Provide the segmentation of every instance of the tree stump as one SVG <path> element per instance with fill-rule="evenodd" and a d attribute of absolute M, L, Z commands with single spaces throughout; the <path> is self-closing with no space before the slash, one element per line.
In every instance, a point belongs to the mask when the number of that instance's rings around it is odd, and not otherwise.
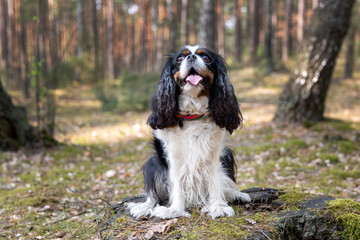
<path fill-rule="evenodd" d="M 348 199 L 343 202 L 350 202 L 355 210 L 352 210 L 347 204 L 342 211 L 327 204 L 336 198 L 324 195 L 312 195 L 289 191 L 270 188 L 251 188 L 242 190 L 251 196 L 253 202 L 247 203 L 239 201 L 231 203 L 234 207 L 239 206 L 244 210 L 240 216 L 246 212 L 248 219 L 254 218 L 257 213 L 267 212 L 272 215 L 271 220 L 264 223 L 270 226 L 269 228 L 259 221 L 257 226 L 255 221 L 249 226 L 236 226 L 247 228 L 249 234 L 244 238 L 240 239 L 255 240 L 280 239 L 347 239 L 357 239 L 360 234 L 360 226 L 351 228 L 345 231 L 346 227 L 344 221 L 337 220 L 338 215 L 345 214 L 346 210 L 351 212 L 354 216 L 356 221 L 360 221 L 360 204 Z M 112 230 L 113 224 L 118 233 L 124 233 L 123 229 L 130 229 L 127 225 L 116 225 L 117 220 L 121 218 L 123 222 L 127 222 L 123 219 L 131 219 L 132 223 L 131 227 L 135 232 L 129 235 L 134 236 L 146 231 L 155 225 L 163 224 L 166 220 L 154 219 L 134 219 L 129 216 L 125 205 L 130 202 L 144 202 L 147 197 L 143 194 L 141 195 L 125 198 L 121 202 L 110 207 L 111 214 L 106 215 L 103 220 L 99 225 L 99 229 L 100 233 L 104 234 L 110 231 L 113 237 L 117 235 Z M 156 235 L 154 239 L 172 239 L 185 238 L 189 235 L 182 235 L 181 230 L 186 226 L 179 224 L 180 220 L 173 226 L 170 225 L 165 234 L 163 233 Z M 219 224 L 232 224 L 234 219 L 227 221 L 225 217 L 220 220 L 213 220 L 193 213 L 191 218 L 184 220 L 187 224 L 191 219 L 202 218 L 193 221 L 199 223 L 208 224 L 212 222 Z M 175 237 L 171 235 L 171 231 L 180 231 Z M 263 231 L 260 228 L 271 229 Z M 209 222 L 203 223 L 206 218 Z M 135 231 L 134 226 L 139 228 Z M 234 237 L 235 240 L 240 238 Z M 137 236 L 141 238 L 145 236 Z"/>
<path fill-rule="evenodd" d="M 5 90 L 0 79 L 0 150 L 17 150 L 19 147 L 24 146 L 38 147 L 41 146 L 51 146 L 56 144 L 56 142 L 50 135 L 43 131 L 36 133 L 33 128 L 29 123 L 27 117 L 25 108 L 20 106 L 14 106 L 10 97 Z"/>

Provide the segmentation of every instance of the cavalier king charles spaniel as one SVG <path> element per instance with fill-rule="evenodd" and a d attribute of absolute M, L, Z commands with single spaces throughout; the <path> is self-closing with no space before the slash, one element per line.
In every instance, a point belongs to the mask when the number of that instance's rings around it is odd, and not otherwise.
<path fill-rule="evenodd" d="M 143 165 L 144 182 L 147 199 L 144 203 L 129 203 L 128 208 L 132 217 L 159 217 L 165 219 L 184 216 L 189 218 L 190 214 L 187 210 L 194 207 L 201 207 L 201 213 L 206 213 L 213 218 L 224 216 L 234 216 L 234 210 L 227 204 L 238 200 L 247 202 L 251 200 L 249 195 L 240 191 L 237 187 L 235 180 L 235 163 L 232 151 L 225 144 L 226 137 L 242 124 L 242 117 L 233 87 L 229 81 L 225 62 L 222 57 L 205 48 L 197 46 L 187 46 L 175 54 L 169 56 L 163 68 L 160 81 L 157 86 L 157 91 L 149 102 L 152 112 L 147 122 L 153 130 L 155 154 Z"/>

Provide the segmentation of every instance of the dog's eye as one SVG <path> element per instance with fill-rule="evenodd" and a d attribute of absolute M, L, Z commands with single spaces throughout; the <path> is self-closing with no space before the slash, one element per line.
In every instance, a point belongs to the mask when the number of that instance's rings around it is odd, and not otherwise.
<path fill-rule="evenodd" d="M 186 58 L 184 56 L 181 56 L 177 58 L 177 63 L 183 62 L 182 61 Z"/>
<path fill-rule="evenodd" d="M 203 55 L 202 58 L 205 62 L 210 62 L 210 58 L 206 55 Z"/>

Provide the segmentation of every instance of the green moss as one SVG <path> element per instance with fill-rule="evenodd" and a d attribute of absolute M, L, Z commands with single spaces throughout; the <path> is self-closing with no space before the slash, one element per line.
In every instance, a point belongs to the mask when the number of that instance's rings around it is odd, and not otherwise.
<path fill-rule="evenodd" d="M 123 216 L 118 218 L 114 221 L 114 224 L 124 224 L 128 223 L 129 219 L 126 217 Z"/>
<path fill-rule="evenodd" d="M 355 202 L 354 200 L 348 199 L 339 199 L 328 202 L 329 208 L 335 218 L 335 221 L 343 227 L 344 229 L 342 236 L 345 239 L 353 240 L 360 239 L 360 203 Z"/>
<path fill-rule="evenodd" d="M 304 201 L 307 200 L 310 196 L 310 194 L 302 192 L 295 190 L 289 190 L 284 194 L 279 197 L 279 200 L 284 202 L 286 206 L 287 209 L 294 210 L 298 210 L 299 208 L 299 204 Z"/>
<path fill-rule="evenodd" d="M 254 234 L 254 231 L 248 230 L 251 228 L 255 228 L 247 219 L 251 219 L 255 221 L 258 227 L 259 227 L 266 232 L 275 232 L 274 226 L 268 223 L 274 220 L 276 213 L 266 212 L 260 212 L 246 216 L 242 214 L 243 210 L 242 206 L 233 206 L 235 213 L 235 217 L 226 217 L 213 220 L 206 216 L 200 215 L 198 210 L 193 210 L 191 218 L 180 218 L 178 222 L 174 226 L 174 230 L 171 231 L 167 237 L 170 239 L 174 238 L 179 239 L 244 239 Z"/>
<path fill-rule="evenodd" d="M 173 237 L 177 237 L 181 236 L 180 239 L 234 239 L 243 239 L 250 234 L 246 230 L 246 228 L 244 228 L 236 222 L 233 222 L 234 218 L 220 218 L 215 221 L 208 218 L 198 217 L 191 216 L 193 217 L 190 219 L 181 219 L 176 225 L 182 226 L 181 228 L 177 228 L 169 234 L 169 238 Z"/>

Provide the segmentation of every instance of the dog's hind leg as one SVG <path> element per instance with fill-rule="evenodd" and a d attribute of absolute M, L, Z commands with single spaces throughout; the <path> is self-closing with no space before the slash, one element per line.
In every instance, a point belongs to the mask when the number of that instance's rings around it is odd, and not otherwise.
<path fill-rule="evenodd" d="M 154 144 L 156 152 L 156 154 L 149 159 L 144 165 L 142 169 L 143 170 L 144 178 L 145 192 L 148 197 L 146 201 L 142 203 L 130 203 L 128 206 L 131 215 L 136 218 L 149 216 L 152 212 L 153 208 L 158 204 L 167 204 L 169 197 L 168 188 L 168 169 L 166 161 L 163 155 L 162 149 L 162 145 L 161 141 L 155 138 Z"/>

